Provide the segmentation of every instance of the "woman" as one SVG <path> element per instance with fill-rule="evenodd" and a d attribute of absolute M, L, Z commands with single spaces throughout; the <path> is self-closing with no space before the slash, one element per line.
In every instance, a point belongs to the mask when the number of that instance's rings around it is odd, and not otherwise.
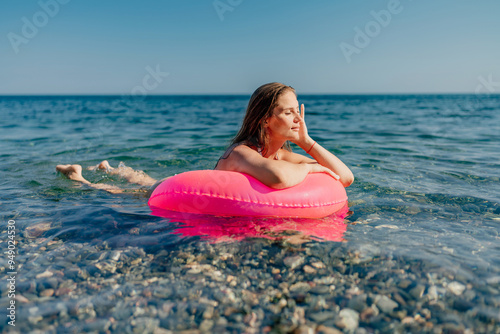
<path fill-rule="evenodd" d="M 308 173 L 322 172 L 327 173 L 339 180 L 347 188 L 354 180 L 353 174 L 343 162 L 321 146 L 309 136 L 304 118 L 304 104 L 299 107 L 295 91 L 292 87 L 279 83 L 269 83 L 258 88 L 250 99 L 242 126 L 229 148 L 219 160 L 215 169 L 235 171 L 249 174 L 270 187 L 279 189 L 293 186 L 303 181 Z M 288 141 L 296 144 L 311 155 L 313 159 L 291 152 Z"/>
<path fill-rule="evenodd" d="M 354 177 L 349 168 L 339 159 L 315 141 L 309 136 L 304 118 L 305 113 L 303 104 L 299 107 L 295 91 L 292 87 L 279 83 L 271 83 L 260 86 L 253 94 L 250 99 L 241 129 L 233 140 L 232 144 L 218 161 L 215 170 L 235 171 L 249 174 L 268 186 L 277 189 L 291 187 L 303 181 L 308 174 L 321 172 L 326 173 L 337 179 L 346 187 L 353 183 Z M 160 183 L 150 177 L 141 171 L 135 171 L 128 167 L 111 168 L 106 160 L 95 167 L 124 177 L 130 182 L 154 188 Z M 124 191 L 116 186 L 101 184 L 93 184 L 83 178 L 81 165 L 59 165 L 55 168 L 72 180 L 79 181 L 97 189 L 101 189 L 114 193 L 119 193 Z M 309 154 L 313 159 L 291 152 L 289 142 L 295 143 Z"/>

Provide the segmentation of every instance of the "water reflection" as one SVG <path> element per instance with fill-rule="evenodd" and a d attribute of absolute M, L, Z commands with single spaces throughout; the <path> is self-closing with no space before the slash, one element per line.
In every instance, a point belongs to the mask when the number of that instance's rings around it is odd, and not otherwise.
<path fill-rule="evenodd" d="M 349 213 L 347 204 L 341 209 L 334 214 L 321 219 L 299 218 L 268 218 L 246 217 L 218 217 L 206 215 L 182 213 L 159 209 L 153 209 L 152 214 L 161 217 L 166 218 L 173 223 L 181 223 L 171 233 L 177 234 L 183 237 L 199 237 L 213 243 L 239 241 L 248 238 L 264 238 L 272 240 L 288 238 L 292 241 L 298 242 L 306 240 L 330 241 L 339 242 L 344 241 L 343 236 L 346 230 L 346 224 L 343 220 Z"/>

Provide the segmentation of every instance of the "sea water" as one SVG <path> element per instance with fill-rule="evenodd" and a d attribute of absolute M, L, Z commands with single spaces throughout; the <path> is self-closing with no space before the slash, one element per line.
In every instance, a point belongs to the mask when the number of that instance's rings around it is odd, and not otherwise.
<path fill-rule="evenodd" d="M 24 333 L 35 330 L 50 332 L 161 332 L 190 330 L 194 333 L 297 332 L 339 330 L 361 332 L 499 332 L 500 316 L 500 97 L 475 95 L 407 95 L 323 96 L 298 96 L 305 105 L 306 120 L 310 136 L 345 162 L 355 174 L 355 182 L 347 190 L 350 211 L 347 217 L 312 220 L 204 217 L 204 221 L 151 216 L 144 191 L 113 174 L 85 169 L 107 159 L 114 168 L 121 163 L 158 179 L 191 170 L 212 169 L 239 127 L 249 96 L 155 96 L 140 98 L 110 96 L 0 97 L 0 203 L 2 208 L 0 273 L 1 277 L 1 328 Z M 73 182 L 55 171 L 56 164 L 81 164 L 84 177 L 94 183 L 108 183 L 127 189 L 127 193 L 115 195 Z M 305 154 L 296 146 L 294 152 Z"/>

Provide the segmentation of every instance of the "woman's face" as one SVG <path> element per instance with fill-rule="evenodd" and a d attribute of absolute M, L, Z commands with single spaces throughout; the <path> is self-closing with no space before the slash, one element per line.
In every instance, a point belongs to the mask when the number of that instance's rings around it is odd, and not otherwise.
<path fill-rule="evenodd" d="M 298 101 L 294 92 L 289 90 L 287 90 L 278 97 L 277 104 L 273 111 L 273 115 L 267 119 L 265 126 L 270 139 L 281 140 L 291 140 L 298 139 L 298 135 L 300 127 L 300 114 Z"/>

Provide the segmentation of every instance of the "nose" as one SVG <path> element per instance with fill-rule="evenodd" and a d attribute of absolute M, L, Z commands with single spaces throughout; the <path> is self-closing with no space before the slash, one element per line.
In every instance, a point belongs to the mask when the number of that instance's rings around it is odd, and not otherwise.
<path fill-rule="evenodd" d="M 299 113 L 295 112 L 294 113 L 294 122 L 300 122 L 300 117 Z"/>

